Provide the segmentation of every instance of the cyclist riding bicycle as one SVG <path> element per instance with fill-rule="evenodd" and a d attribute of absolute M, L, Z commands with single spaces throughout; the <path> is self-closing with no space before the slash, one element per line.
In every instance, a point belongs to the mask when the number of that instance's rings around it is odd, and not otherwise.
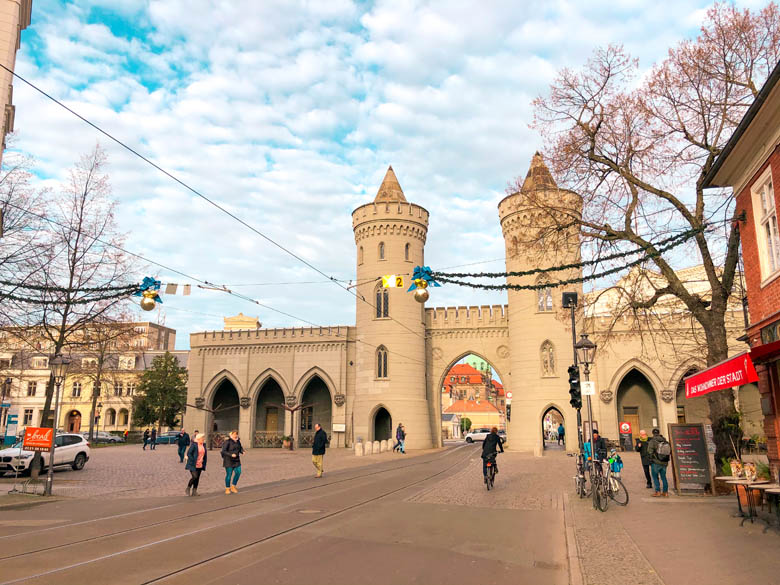
<path fill-rule="evenodd" d="M 490 434 L 484 439 L 482 450 L 483 468 L 483 476 L 487 482 L 487 462 L 490 458 L 493 462 L 495 473 L 498 473 L 498 469 L 495 463 L 497 448 L 502 453 L 504 452 L 503 445 L 503 441 L 499 435 L 497 427 L 493 427 Z"/>

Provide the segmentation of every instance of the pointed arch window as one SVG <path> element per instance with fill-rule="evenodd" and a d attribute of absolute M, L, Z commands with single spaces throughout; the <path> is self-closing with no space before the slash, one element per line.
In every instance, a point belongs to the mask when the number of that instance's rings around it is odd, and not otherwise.
<path fill-rule="evenodd" d="M 540 351 L 540 357 L 542 369 L 542 376 L 556 376 L 556 359 L 554 346 L 551 341 L 547 340 L 542 343 Z"/>
<path fill-rule="evenodd" d="M 549 312 L 553 311 L 552 287 L 546 286 L 542 288 L 537 289 L 537 308 L 538 312 Z M 542 276 L 537 279 L 536 284 L 541 285 L 548 284 L 549 280 L 546 276 Z"/>
<path fill-rule="evenodd" d="M 389 296 L 388 289 L 383 287 L 381 283 L 375 288 L 376 310 L 376 318 L 385 318 L 389 317 Z"/>
<path fill-rule="evenodd" d="M 383 346 L 379 346 L 376 353 L 377 373 L 377 378 L 388 378 L 388 354 L 387 349 Z"/>
<path fill-rule="evenodd" d="M 407 243 L 405 245 L 405 260 L 408 261 L 410 260 L 410 245 L 411 244 Z"/>
<path fill-rule="evenodd" d="M 363 264 L 364 260 L 364 251 L 363 246 L 361 246 L 359 247 L 358 256 L 358 264 Z"/>
<path fill-rule="evenodd" d="M 380 242 L 378 248 L 378 256 L 379 260 L 385 260 L 385 246 L 384 242 Z"/>

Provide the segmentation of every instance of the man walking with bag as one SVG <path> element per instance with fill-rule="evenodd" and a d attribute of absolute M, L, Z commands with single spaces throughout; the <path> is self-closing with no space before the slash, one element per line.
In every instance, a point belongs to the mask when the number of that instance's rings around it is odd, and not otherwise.
<path fill-rule="evenodd" d="M 655 491 L 652 497 L 668 497 L 668 484 L 666 474 L 667 467 L 671 456 L 671 447 L 667 440 L 661 435 L 659 428 L 654 428 L 648 446 L 648 452 L 651 462 L 651 473 Z"/>
<path fill-rule="evenodd" d="M 312 461 L 314 466 L 317 471 L 316 478 L 321 478 L 323 474 L 323 460 L 328 440 L 327 435 L 318 423 L 314 425 L 316 430 L 313 440 L 312 455 Z"/>

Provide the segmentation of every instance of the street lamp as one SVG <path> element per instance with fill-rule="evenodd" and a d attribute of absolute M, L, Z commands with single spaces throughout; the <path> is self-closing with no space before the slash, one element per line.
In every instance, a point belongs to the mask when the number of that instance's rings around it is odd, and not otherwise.
<path fill-rule="evenodd" d="M 103 408 L 102 402 L 98 402 L 98 403 L 96 407 L 95 426 L 98 428 L 95 430 L 99 430 L 101 414 L 102 412 L 102 406 Z"/>
<path fill-rule="evenodd" d="M 0 441 L 4 443 L 7 425 L 7 412 L 9 403 L 6 401 L 10 399 L 12 380 L 9 376 L 4 382 L 2 388 L 2 397 L 0 400 L 0 416 L 2 416 L 3 426 L 3 435 Z"/>
<path fill-rule="evenodd" d="M 60 388 L 64 381 L 71 361 L 70 358 L 64 357 L 60 354 L 56 354 L 50 361 L 50 365 L 52 377 L 55 387 L 55 407 L 52 437 L 52 442 L 49 451 L 49 462 L 47 468 L 47 479 L 44 494 L 50 496 L 52 492 L 54 451 L 55 451 L 56 436 L 60 412 Z"/>
<path fill-rule="evenodd" d="M 578 360 L 582 364 L 585 377 L 585 382 L 589 382 L 590 365 L 593 364 L 597 345 L 589 339 L 587 334 L 582 334 L 579 341 L 574 346 Z M 594 451 L 593 436 L 593 425 L 591 401 L 591 396 L 589 391 L 586 395 L 587 401 L 587 409 L 590 435 L 589 440 L 591 457 L 595 464 L 596 456 Z M 591 465 L 591 470 L 594 468 Z"/>

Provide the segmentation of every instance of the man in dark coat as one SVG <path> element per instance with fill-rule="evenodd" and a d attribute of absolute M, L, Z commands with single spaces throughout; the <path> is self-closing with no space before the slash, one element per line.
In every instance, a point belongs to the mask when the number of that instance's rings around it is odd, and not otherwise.
<path fill-rule="evenodd" d="M 328 440 L 327 435 L 319 424 L 315 424 L 316 433 L 314 435 L 312 451 L 312 461 L 317 471 L 316 478 L 321 478 L 323 474 L 323 460 Z"/>
<path fill-rule="evenodd" d="M 157 430 L 156 428 L 153 428 L 151 432 L 150 439 L 150 448 L 151 450 L 155 450 L 156 446 Z"/>
<path fill-rule="evenodd" d="M 143 434 L 143 450 L 146 450 L 146 448 L 149 442 L 150 433 L 150 429 L 146 429 Z"/>
<path fill-rule="evenodd" d="M 636 441 L 635 450 L 640 453 L 641 461 L 646 481 L 646 488 L 653 488 L 650 471 L 651 459 L 648 450 L 649 443 L 647 434 L 645 430 L 640 430 L 640 435 Z"/>
<path fill-rule="evenodd" d="M 178 448 L 178 454 L 180 458 L 180 462 L 184 462 L 184 456 L 186 452 L 186 448 L 190 445 L 190 437 L 183 428 L 176 437 L 176 441 Z"/>

